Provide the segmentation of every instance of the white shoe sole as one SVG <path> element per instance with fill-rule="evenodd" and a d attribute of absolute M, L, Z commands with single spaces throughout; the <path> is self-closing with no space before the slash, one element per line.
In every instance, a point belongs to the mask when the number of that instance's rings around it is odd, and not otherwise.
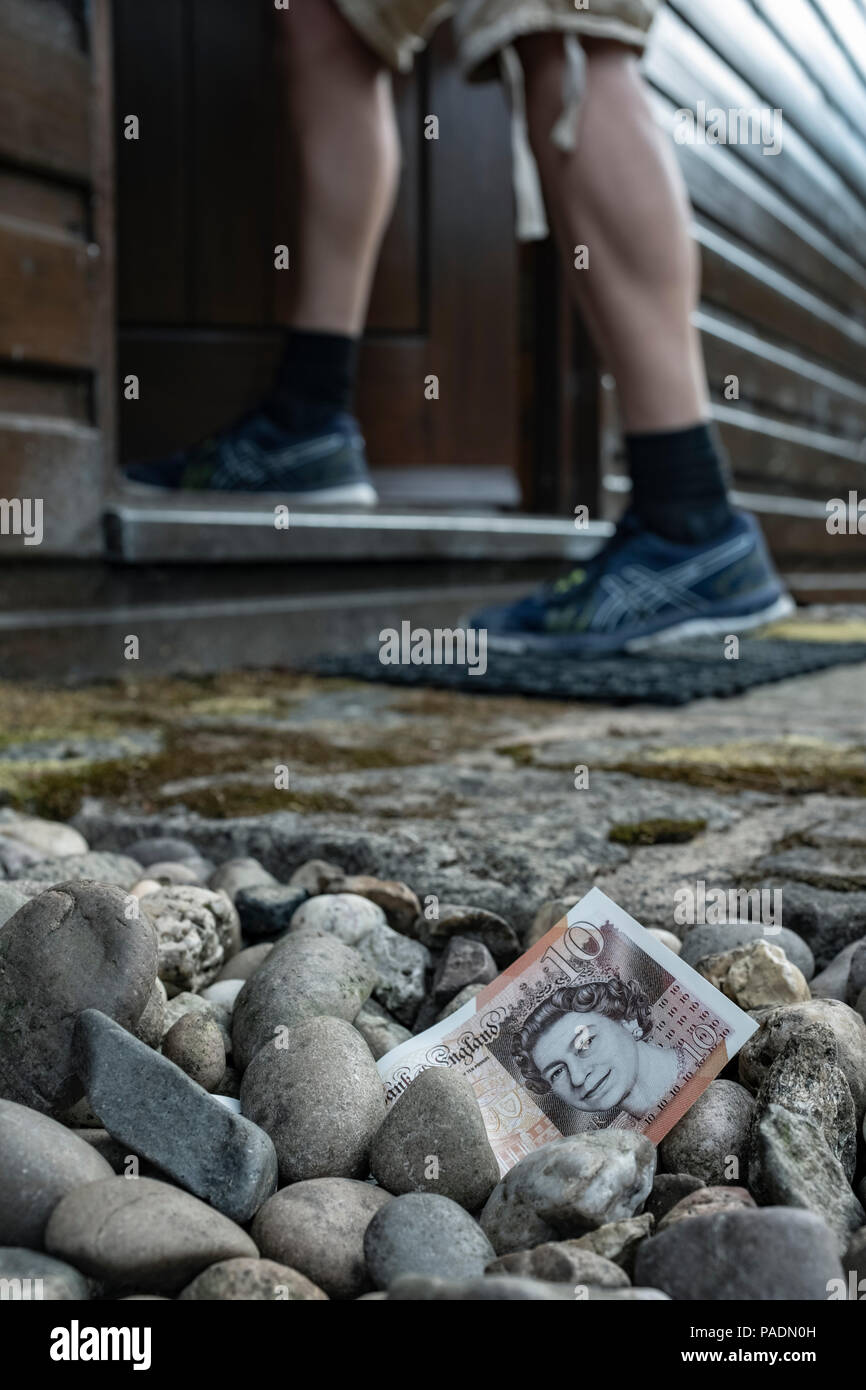
<path fill-rule="evenodd" d="M 734 635 L 761 627 L 792 615 L 796 610 L 796 605 L 790 595 L 784 594 L 776 602 L 765 609 L 751 614 L 734 617 L 692 619 L 647 636 L 633 639 L 625 645 L 624 650 L 631 653 L 644 651 L 660 646 L 678 643 L 689 639 L 718 635 Z"/>
<path fill-rule="evenodd" d="M 242 496 L 246 499 L 261 499 L 263 507 L 268 505 L 265 499 L 277 498 L 284 503 L 290 503 L 298 507 L 329 505 L 362 509 L 371 509 L 377 507 L 379 499 L 374 487 L 369 483 L 363 482 L 297 493 L 286 491 L 244 493 L 225 490 L 202 490 L 178 489 L 147 484 L 125 479 L 122 486 L 124 494 L 143 498 L 166 497 L 183 497 L 199 499 L 203 496 L 224 498 L 228 504 L 232 499 Z"/>

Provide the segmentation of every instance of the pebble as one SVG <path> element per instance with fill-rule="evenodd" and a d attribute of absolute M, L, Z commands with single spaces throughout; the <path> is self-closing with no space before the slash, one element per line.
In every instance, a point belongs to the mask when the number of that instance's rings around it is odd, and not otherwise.
<path fill-rule="evenodd" d="M 21 841 L 15 840 L 7 836 L 0 836 L 0 876 L 16 880 L 26 877 L 30 865 L 39 863 L 43 857 L 42 852 L 31 847 Z"/>
<path fill-rule="evenodd" d="M 746 1179 L 749 1133 L 755 1109 L 755 1100 L 744 1087 L 733 1081 L 719 1079 L 712 1082 L 661 1141 L 658 1148 L 659 1166 L 671 1174 L 689 1174 L 705 1184 L 722 1184 L 731 1176 Z M 737 1163 L 731 1166 L 732 1157 Z"/>
<path fill-rule="evenodd" d="M 68 1261 L 85 1274 L 103 1282 L 111 1289 L 131 1289 L 142 1292 L 172 1293 L 186 1286 L 195 1276 L 214 1263 L 237 1257 L 257 1258 L 258 1252 L 253 1241 L 238 1225 L 191 1194 L 162 1181 L 142 1176 L 134 1180 L 115 1176 L 70 1191 L 53 1209 L 46 1232 L 46 1247 L 51 1254 Z"/>
<path fill-rule="evenodd" d="M 239 922 L 234 907 L 224 894 L 193 886 L 170 886 L 142 899 L 142 912 L 152 924 L 157 934 L 159 947 L 159 974 L 170 996 L 183 991 L 195 992 L 215 979 L 226 957 L 236 953 L 240 946 Z"/>
<path fill-rule="evenodd" d="M 844 947 L 823 970 L 810 981 L 810 989 L 813 998 L 833 998 L 845 1002 L 851 958 L 861 943 L 856 941 Z"/>
<path fill-rule="evenodd" d="M 29 899 L 29 895 L 22 892 L 13 883 L 0 882 L 0 929 Z"/>
<path fill-rule="evenodd" d="M 265 942 L 243 949 L 226 960 L 217 977 L 215 983 L 227 980 L 238 980 L 245 981 L 263 964 L 273 947 L 273 943 Z"/>
<path fill-rule="evenodd" d="M 588 1249 L 581 1247 L 574 1241 L 544 1243 L 530 1250 L 513 1252 L 492 1260 L 486 1267 L 486 1274 L 506 1274 L 571 1285 L 593 1285 L 611 1288 L 627 1287 L 631 1284 L 628 1276 L 619 1265 Z"/>
<path fill-rule="evenodd" d="M 631 1276 L 637 1248 L 652 1232 L 654 1225 L 654 1217 L 646 1212 L 621 1221 L 607 1223 L 577 1238 L 573 1243 L 583 1249 L 589 1250 L 619 1265 Z"/>
<path fill-rule="evenodd" d="M 95 1009 L 82 1012 L 75 1026 L 75 1054 L 77 1067 L 91 1104 L 106 1130 L 117 1140 L 152 1163 L 175 1182 L 238 1223 L 247 1223 L 277 1186 L 277 1162 L 273 1144 L 260 1127 L 226 1109 L 169 1060 L 149 1048 Z"/>
<path fill-rule="evenodd" d="M 46 1112 L 66 1108 L 82 1094 L 72 1061 L 72 1035 L 76 1014 L 90 1006 L 100 1009 L 125 1027 L 134 1028 L 148 1003 L 156 976 L 157 955 L 155 935 L 147 919 L 126 917 L 126 897 L 117 887 L 87 883 L 65 883 L 30 899 L 0 930 L 0 1095 Z"/>
<path fill-rule="evenodd" d="M 736 1186 L 711 1186 L 704 1187 L 685 1196 L 670 1209 L 661 1219 L 656 1228 L 657 1232 L 667 1229 L 680 1221 L 714 1213 L 721 1210 L 748 1208 L 754 1209 L 757 1205 L 747 1188 Z"/>
<path fill-rule="evenodd" d="M 480 941 L 458 936 L 449 940 L 436 967 L 430 992 L 432 1000 L 438 1011 L 467 986 L 476 984 L 485 985 L 495 980 L 500 973 L 495 961 L 486 946 Z"/>
<path fill-rule="evenodd" d="M 131 1154 L 128 1146 L 115 1139 L 104 1128 L 84 1128 L 71 1131 L 104 1158 L 113 1172 L 122 1176 L 131 1170 L 129 1159 L 134 1159 L 137 1164 L 140 1156 Z"/>
<path fill-rule="evenodd" d="M 253 885 L 241 888 L 237 891 L 234 901 L 239 915 L 244 938 L 253 942 L 278 936 L 287 930 L 300 905 L 308 899 L 304 889 L 282 884 L 269 885 Z"/>
<path fill-rule="evenodd" d="M 499 1255 L 560 1238 L 578 1236 L 598 1226 L 634 1216 L 650 1193 L 655 1169 L 656 1153 L 654 1145 L 643 1136 L 631 1131 L 610 1129 L 554 1140 L 524 1158 L 506 1173 L 489 1198 L 481 1214 L 480 1222 Z"/>
<path fill-rule="evenodd" d="M 145 878 L 140 880 L 129 889 L 131 896 L 140 899 L 160 890 L 163 885 L 158 880 Z"/>
<path fill-rule="evenodd" d="M 127 845 L 127 853 L 145 867 L 158 862 L 183 862 L 189 860 L 196 860 L 201 857 L 198 848 L 191 842 L 182 838 L 167 836 L 141 838 Z"/>
<path fill-rule="evenodd" d="M 804 1208 L 821 1217 L 836 1235 L 840 1250 L 844 1250 L 853 1232 L 866 1222 L 866 1213 L 852 1191 L 843 1168 L 826 1143 L 818 1125 L 806 1115 L 794 1113 L 777 1104 L 769 1104 L 757 1120 L 752 1139 L 750 1170 L 750 1186 L 758 1201 L 764 1205 L 776 1204 Z"/>
<path fill-rule="evenodd" d="M 857 1013 L 836 999 L 813 999 L 805 1003 L 776 1007 L 761 1017 L 759 1030 L 747 1040 L 739 1054 L 740 1081 L 751 1091 L 757 1092 L 766 1073 L 790 1039 L 810 1023 L 825 1023 L 833 1030 L 838 1048 L 837 1061 L 850 1086 L 858 1123 L 866 1110 L 866 1023 Z"/>
<path fill-rule="evenodd" d="M 179 1301 L 247 1300 L 252 1301 L 317 1301 L 328 1300 L 325 1292 L 296 1270 L 267 1258 L 237 1257 L 215 1263 L 201 1273 L 177 1295 Z"/>
<path fill-rule="evenodd" d="M 852 1007 L 856 1007 L 861 994 L 866 987 L 866 942 L 859 942 L 851 956 L 848 978 L 846 984 L 845 1002 Z"/>
<path fill-rule="evenodd" d="M 5 1246 L 0 1249 L 0 1281 L 15 1280 L 25 1281 L 22 1292 L 24 1298 L 42 1301 L 86 1301 L 90 1299 L 90 1282 L 77 1270 L 67 1263 L 31 1249 Z M 23 1292 L 29 1288 L 29 1293 Z"/>
<path fill-rule="evenodd" d="M 353 1025 L 366 1041 L 375 1060 L 384 1056 L 394 1048 L 411 1037 L 412 1033 L 395 1019 L 373 999 L 369 999 L 364 1004 L 354 1020 Z"/>
<path fill-rule="evenodd" d="M 240 979 L 225 979 L 216 981 L 202 990 L 200 997 L 232 1012 L 238 995 L 243 987 L 244 981 Z"/>
<path fill-rule="evenodd" d="M 790 1039 L 765 1074 L 756 1099 L 758 1116 L 771 1104 L 778 1104 L 793 1112 L 806 1115 L 818 1124 L 830 1149 L 841 1164 L 849 1182 L 854 1178 L 857 1152 L 857 1127 L 853 1101 L 846 1077 L 836 1062 L 838 1050 L 834 1033 L 826 1024 L 815 1023 L 804 1027 Z"/>
<path fill-rule="evenodd" d="M 314 859 L 302 863 L 292 874 L 288 882 L 293 886 L 304 888 L 310 897 L 329 892 L 331 883 L 346 877 L 344 870 L 339 866 L 324 860 Z"/>
<path fill-rule="evenodd" d="M 207 875 L 199 872 L 192 861 L 182 862 L 165 861 L 152 864 L 147 867 L 148 881 L 155 881 L 159 887 L 180 886 L 203 886 Z"/>
<path fill-rule="evenodd" d="M 781 947 L 766 940 L 761 939 L 738 946 L 726 952 L 705 957 L 698 962 L 696 967 L 699 973 L 743 1010 L 749 1010 L 801 1002 L 811 998 L 809 986 L 802 972 L 790 962 Z"/>
<path fill-rule="evenodd" d="M 499 1165 L 490 1144 L 472 1083 L 463 1074 L 449 1067 L 429 1067 L 413 1079 L 391 1108 L 374 1137 L 370 1152 L 370 1169 L 376 1181 L 390 1193 L 436 1192 L 473 1212 L 483 1205 L 499 1181 Z"/>
<path fill-rule="evenodd" d="M 166 1014 L 168 1002 L 165 987 L 157 976 L 146 1005 L 133 1030 L 136 1036 L 150 1047 L 158 1048 L 166 1031 Z"/>
<path fill-rule="evenodd" d="M 162 1052 L 163 1056 L 180 1068 L 188 1077 L 208 1092 L 214 1091 L 222 1080 L 226 1063 L 226 1052 L 221 1033 L 214 1019 L 203 1013 L 190 1012 L 181 1017 L 168 1031 L 163 1039 Z"/>
<path fill-rule="evenodd" d="M 316 1016 L 325 1015 L 350 1021 L 355 1018 L 376 982 L 376 974 L 357 952 L 330 937 L 297 937 L 290 934 L 277 944 L 262 965 L 246 982 L 236 1001 L 232 1017 L 232 1037 L 234 1062 L 243 1071 L 266 1042 L 273 1041 L 276 1029 L 289 1027 Z"/>
<path fill-rule="evenodd" d="M 769 936 L 760 923 L 739 922 L 726 924 L 707 924 L 694 927 L 687 931 L 683 941 L 680 954 L 682 960 L 695 968 L 701 959 L 711 955 L 725 953 L 740 945 L 759 940 L 769 941 L 781 947 L 789 961 L 799 969 L 807 980 L 811 979 L 815 971 L 814 957 L 809 947 L 803 939 L 786 927 L 782 927 Z"/>
<path fill-rule="evenodd" d="M 243 889 L 253 887 L 278 886 L 278 880 L 255 858 L 245 857 L 231 859 L 220 865 L 210 877 L 208 886 L 215 891 L 224 891 L 233 903 L 237 895 Z"/>
<path fill-rule="evenodd" d="M 22 815 L 10 820 L 4 820 L 0 826 L 0 853 L 2 853 L 6 842 L 10 840 L 36 852 L 42 860 L 48 857 L 58 858 L 89 853 L 89 846 L 84 836 L 72 827 L 63 823 Z"/>
<path fill-rule="evenodd" d="M 410 932 L 431 949 L 442 949 L 450 937 L 457 936 L 468 937 L 483 942 L 500 967 L 510 964 L 519 956 L 521 949 L 519 940 L 513 928 L 499 915 L 491 911 L 462 904 L 439 904 L 438 917 L 429 918 L 424 914 L 417 917 Z"/>
<path fill-rule="evenodd" d="M 391 1301 L 575 1301 L 575 1291 L 568 1285 L 509 1275 L 491 1275 L 474 1279 L 444 1279 L 418 1275 L 409 1275 L 396 1280 L 390 1287 L 386 1295 L 367 1295 L 366 1297 L 383 1297 Z M 615 1288 L 597 1285 L 586 1285 L 581 1290 L 581 1301 L 623 1301 L 664 1300 L 668 1297 L 657 1289 Z"/>
<path fill-rule="evenodd" d="M 422 911 L 421 903 L 411 888 L 404 883 L 392 880 L 383 880 L 367 875 L 338 875 L 329 881 L 327 887 L 318 891 L 334 894 L 350 893 L 367 898 L 382 909 L 390 926 L 398 932 L 410 932 L 413 924 Z"/>
<path fill-rule="evenodd" d="M 704 1181 L 690 1173 L 678 1172 L 676 1173 L 657 1173 L 651 1191 L 644 1208 L 657 1222 L 684 1197 L 705 1186 Z"/>
<path fill-rule="evenodd" d="M 45 1225 L 53 1209 L 61 1198 L 78 1187 L 112 1175 L 112 1170 L 107 1161 L 88 1144 L 59 1122 L 28 1107 L 6 1100 L 0 1100 L 0 1245 L 42 1249 Z"/>
<path fill-rule="evenodd" d="M 678 1223 L 643 1244 L 637 1254 L 634 1277 L 637 1282 L 663 1290 L 673 1299 L 687 1301 L 741 1300 L 751 1302 L 789 1300 L 826 1301 L 828 1280 L 842 1276 L 835 1236 L 821 1219 L 809 1212 L 781 1207 L 769 1207 L 757 1210 L 726 1210 Z"/>
<path fill-rule="evenodd" d="M 403 1024 L 411 1024 L 424 997 L 427 973 L 432 963 L 430 953 L 422 944 L 398 933 L 388 926 L 383 910 L 368 899 L 355 894 L 328 894 L 312 898 L 297 909 L 292 920 L 292 933 L 325 933 L 352 948 L 368 963 L 378 978 L 372 990 L 374 998 Z"/>
<path fill-rule="evenodd" d="M 163 1038 L 179 1019 L 190 1013 L 202 1013 L 215 1022 L 220 1030 L 226 1052 L 231 1052 L 231 1034 L 230 1029 L 232 1014 L 225 1006 L 207 999 L 203 995 L 187 992 L 176 995 L 167 1002 L 164 1017 Z"/>
<path fill-rule="evenodd" d="M 496 1253 L 479 1225 L 461 1206 L 444 1196 L 427 1193 L 411 1193 L 395 1197 L 374 1215 L 367 1228 L 364 1240 L 365 1255 L 370 1275 L 376 1288 L 386 1289 L 402 1275 L 415 1274 L 454 1279 L 480 1277 Z"/>
<path fill-rule="evenodd" d="M 129 856 L 106 852 L 87 852 L 78 854 L 45 858 L 28 865 L 26 878 L 30 882 L 41 882 L 47 885 L 57 885 L 79 880 L 87 880 L 128 890 L 143 877 L 141 865 Z"/>
<path fill-rule="evenodd" d="M 260 1209 L 252 1225 L 251 1235 L 263 1256 L 292 1265 L 334 1299 L 355 1299 L 372 1287 L 364 1254 L 364 1235 L 373 1216 L 392 1199 L 388 1193 L 370 1183 L 329 1176 L 295 1183 L 273 1195 Z"/>
<path fill-rule="evenodd" d="M 272 1138 L 279 1162 L 280 1181 L 286 1183 L 327 1176 L 358 1177 L 366 1174 L 371 1142 L 385 1115 L 384 1090 L 374 1061 L 362 1036 L 345 1020 L 321 1015 L 287 1028 L 284 1034 L 261 1048 L 243 1074 L 240 1096 L 242 1111 Z"/>

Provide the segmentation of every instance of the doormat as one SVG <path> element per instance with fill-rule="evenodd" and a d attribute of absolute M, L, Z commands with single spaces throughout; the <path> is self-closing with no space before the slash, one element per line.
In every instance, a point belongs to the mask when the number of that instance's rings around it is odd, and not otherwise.
<path fill-rule="evenodd" d="M 519 695 L 618 705 L 645 703 L 671 706 L 684 705 L 696 699 L 729 697 L 755 687 L 838 666 L 866 662 L 866 642 L 836 642 L 740 638 L 738 659 L 726 659 L 719 639 L 663 648 L 651 653 L 616 655 L 592 659 L 507 653 L 488 650 L 486 672 L 472 675 L 465 666 L 431 665 L 382 665 L 377 651 L 327 656 L 316 662 L 315 674 L 394 684 L 406 687 L 447 689 L 478 694 Z"/>

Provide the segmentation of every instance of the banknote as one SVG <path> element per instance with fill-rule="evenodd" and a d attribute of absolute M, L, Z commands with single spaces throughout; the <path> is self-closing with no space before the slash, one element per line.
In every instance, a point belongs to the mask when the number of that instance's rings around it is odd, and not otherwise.
<path fill-rule="evenodd" d="M 755 1022 L 595 887 L 535 945 L 463 1007 L 435 1026 L 397 1046 L 377 1062 L 389 1108 L 418 1073 L 432 1066 L 457 1067 L 471 1082 L 502 1174 L 530 1152 L 555 1138 L 610 1127 L 634 1129 L 658 1143 L 757 1028 Z"/>

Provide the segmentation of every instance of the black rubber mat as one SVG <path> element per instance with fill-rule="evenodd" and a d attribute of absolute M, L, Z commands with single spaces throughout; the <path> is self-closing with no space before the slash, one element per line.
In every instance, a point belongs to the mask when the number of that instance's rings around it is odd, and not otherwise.
<path fill-rule="evenodd" d="M 754 687 L 837 666 L 866 662 L 866 643 L 741 639 L 738 659 L 725 659 L 719 639 L 638 655 L 620 655 L 595 659 L 553 658 L 488 651 L 486 673 L 471 676 L 465 666 L 429 665 L 381 665 L 377 651 L 325 657 L 316 663 L 316 673 L 421 688 L 451 689 L 480 694 L 521 695 L 621 705 L 639 703 L 681 706 L 699 698 L 732 696 Z"/>

